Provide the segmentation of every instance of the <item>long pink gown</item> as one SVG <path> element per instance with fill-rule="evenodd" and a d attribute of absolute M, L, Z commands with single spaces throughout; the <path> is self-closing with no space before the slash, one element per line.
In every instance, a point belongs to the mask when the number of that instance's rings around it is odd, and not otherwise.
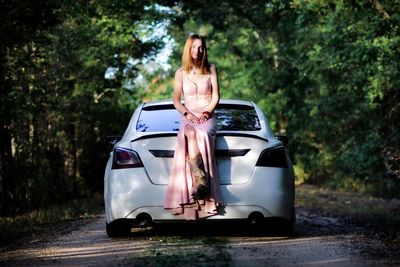
<path fill-rule="evenodd" d="M 182 116 L 180 122 L 180 128 L 178 134 L 171 174 L 167 190 L 164 207 L 166 209 L 174 215 L 179 215 L 188 220 L 193 220 L 211 216 L 218 213 L 218 207 L 223 204 L 219 184 L 218 174 L 214 151 L 216 127 L 216 121 L 215 116 L 201 124 L 194 124 L 187 120 Z M 193 125 L 196 132 L 197 141 L 204 164 L 205 172 L 210 184 L 210 196 L 205 200 L 200 200 L 197 203 L 192 197 L 193 180 L 188 163 L 186 161 L 188 154 L 187 140 L 184 133 L 186 125 Z M 199 75 L 195 82 L 185 71 L 181 70 L 183 75 L 183 85 L 184 103 L 186 108 L 198 118 L 210 103 L 212 91 L 211 75 Z"/>

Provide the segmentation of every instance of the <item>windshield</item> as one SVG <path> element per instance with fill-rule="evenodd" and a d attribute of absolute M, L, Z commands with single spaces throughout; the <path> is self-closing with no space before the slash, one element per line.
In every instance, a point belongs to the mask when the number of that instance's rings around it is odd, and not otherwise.
<path fill-rule="evenodd" d="M 252 106 L 232 104 L 219 104 L 214 112 L 217 119 L 217 129 L 220 131 L 257 131 L 261 130 L 260 122 L 255 110 Z M 144 107 L 140 115 L 135 129 L 140 132 L 159 132 L 178 131 L 179 127 L 180 115 L 172 104 L 152 106 Z"/>

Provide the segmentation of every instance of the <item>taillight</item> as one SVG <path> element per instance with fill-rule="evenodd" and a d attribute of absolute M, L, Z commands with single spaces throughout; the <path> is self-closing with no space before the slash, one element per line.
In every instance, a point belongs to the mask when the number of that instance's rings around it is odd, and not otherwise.
<path fill-rule="evenodd" d="M 285 149 L 284 147 L 279 147 L 277 148 L 267 149 L 262 152 L 255 166 L 270 167 L 287 168 L 288 166 L 287 165 Z"/>
<path fill-rule="evenodd" d="M 143 167 L 143 164 L 140 159 L 139 155 L 135 151 L 128 149 L 118 147 L 120 148 L 114 148 L 112 169 L 134 168 L 139 167 Z"/>

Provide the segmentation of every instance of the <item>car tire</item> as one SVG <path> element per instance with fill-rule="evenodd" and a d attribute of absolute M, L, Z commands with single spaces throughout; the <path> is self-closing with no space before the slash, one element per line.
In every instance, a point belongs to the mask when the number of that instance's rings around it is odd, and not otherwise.
<path fill-rule="evenodd" d="M 288 236 L 292 236 L 294 235 L 295 221 L 296 223 L 295 209 L 293 209 L 292 215 L 290 219 L 288 220 L 284 220 L 281 225 L 281 229 L 282 233 Z"/>
<path fill-rule="evenodd" d="M 110 224 L 106 222 L 106 231 L 107 235 L 111 238 L 118 237 L 122 237 L 126 236 L 130 234 L 130 227 L 126 224 L 119 222 L 114 222 L 110 223 Z"/>

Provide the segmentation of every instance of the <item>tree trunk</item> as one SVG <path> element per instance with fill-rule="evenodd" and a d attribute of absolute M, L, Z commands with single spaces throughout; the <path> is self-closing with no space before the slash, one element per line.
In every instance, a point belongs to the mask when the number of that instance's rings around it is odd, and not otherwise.
<path fill-rule="evenodd" d="M 12 212 L 14 206 L 15 190 L 15 186 L 13 173 L 13 163 L 11 143 L 11 138 L 10 133 L 7 127 L 4 123 L 0 122 L 0 174 L 1 186 L 0 190 L 1 194 L 0 213 L 2 215 L 8 214 Z"/>

